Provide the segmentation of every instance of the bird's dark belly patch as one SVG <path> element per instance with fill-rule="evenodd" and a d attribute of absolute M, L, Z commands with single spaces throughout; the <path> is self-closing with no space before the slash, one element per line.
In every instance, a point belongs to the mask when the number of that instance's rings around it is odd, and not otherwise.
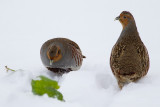
<path fill-rule="evenodd" d="M 47 67 L 47 69 L 55 73 L 60 74 L 68 73 L 68 72 L 72 71 L 71 68 L 65 69 L 57 68 L 53 68 Z"/>

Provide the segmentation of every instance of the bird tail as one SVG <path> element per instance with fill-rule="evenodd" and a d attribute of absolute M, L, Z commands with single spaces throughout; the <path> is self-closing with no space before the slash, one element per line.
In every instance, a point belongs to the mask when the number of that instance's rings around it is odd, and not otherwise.
<path fill-rule="evenodd" d="M 87 57 L 83 55 L 83 58 L 85 58 Z"/>

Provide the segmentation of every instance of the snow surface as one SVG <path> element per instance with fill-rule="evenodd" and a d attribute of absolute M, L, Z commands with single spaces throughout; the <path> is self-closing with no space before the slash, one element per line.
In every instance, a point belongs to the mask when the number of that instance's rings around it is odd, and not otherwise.
<path fill-rule="evenodd" d="M 159 68 L 160 56 L 159 58 L 160 52 L 159 48 L 160 44 L 160 13 L 159 0 L 84 0 L 0 0 L 0 75 L 0 107 L 145 107 L 160 107 L 160 73 Z M 128 10 L 134 15 L 140 35 L 143 41 L 148 49 L 150 57 L 150 68 L 148 74 L 142 79 L 136 83 L 131 83 L 125 86 L 121 92 L 119 89 L 117 83 L 111 71 L 109 64 L 110 53 L 113 46 L 120 34 L 122 29 L 121 25 L 118 21 L 114 21 L 114 18 L 120 14 L 124 10 Z M 63 77 L 59 78 L 45 68 L 40 59 L 40 46 L 47 40 L 56 37 L 66 37 L 78 43 L 83 53 L 86 57 L 80 70 L 63 75 Z M 58 80 L 61 87 L 59 91 L 64 95 L 65 102 L 61 102 L 46 95 L 42 96 L 43 97 L 33 95 L 31 89 L 30 81 L 40 75 L 44 75 L 52 79 Z M 9 68 L 16 69 L 17 72 L 6 72 L 5 68 L 6 64 Z"/>

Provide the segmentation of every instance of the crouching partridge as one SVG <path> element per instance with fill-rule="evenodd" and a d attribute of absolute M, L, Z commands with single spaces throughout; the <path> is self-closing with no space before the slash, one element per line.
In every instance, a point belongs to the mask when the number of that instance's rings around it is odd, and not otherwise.
<path fill-rule="evenodd" d="M 56 38 L 49 40 L 44 43 L 41 48 L 40 53 L 41 59 L 43 64 L 47 69 L 56 73 L 61 74 L 71 71 L 79 70 L 82 64 L 83 58 L 85 58 L 85 56 L 83 56 L 81 51 L 78 45 L 74 42 L 68 39 L 64 38 Z"/>
<path fill-rule="evenodd" d="M 137 30 L 136 24 L 133 16 L 130 12 L 124 11 L 119 15 L 121 16 L 116 17 L 116 20 L 119 20 L 123 27 L 123 29 L 121 33 L 119 38 L 116 43 L 112 49 L 110 60 L 110 66 L 114 75 L 116 78 L 120 89 L 126 84 L 132 82 L 134 82 L 147 74 L 149 67 L 149 56 L 146 48 L 141 39 Z"/>

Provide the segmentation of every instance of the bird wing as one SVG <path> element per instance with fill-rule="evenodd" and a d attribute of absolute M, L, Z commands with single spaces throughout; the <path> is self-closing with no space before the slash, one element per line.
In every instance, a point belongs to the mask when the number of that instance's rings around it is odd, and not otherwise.
<path fill-rule="evenodd" d="M 122 55 L 124 48 L 125 50 L 125 45 L 123 45 L 119 43 L 117 44 L 116 44 L 113 46 L 110 58 L 110 66 L 114 75 L 115 75 L 115 69 L 118 69 L 119 67 L 118 61 L 119 61 L 121 55 Z"/>
<path fill-rule="evenodd" d="M 73 41 L 66 39 L 67 42 L 68 40 L 68 44 L 75 48 L 77 49 L 75 50 L 79 51 L 77 52 L 81 54 L 82 53 L 80 47 Z M 83 58 L 87 58 L 83 55 L 82 56 Z"/>
<path fill-rule="evenodd" d="M 143 43 L 137 46 L 137 51 L 141 60 L 142 67 L 142 71 L 144 71 L 144 74 L 143 72 L 142 76 L 146 75 L 149 69 L 149 63 L 150 65 L 149 58 L 149 57 L 147 49 Z"/>
<path fill-rule="evenodd" d="M 135 72 L 129 70 L 128 72 L 123 71 L 119 71 L 120 65 L 119 63 L 120 59 L 123 54 L 124 50 L 125 50 L 126 46 L 120 43 L 117 44 L 116 43 L 112 49 L 110 60 L 110 64 L 112 71 L 114 75 L 117 73 L 123 75 L 131 75 L 135 73 Z M 138 53 L 141 63 L 140 63 L 142 74 L 139 74 L 142 76 L 146 75 L 148 71 L 149 67 L 149 57 L 148 52 L 144 44 L 143 43 L 139 43 L 134 47 L 137 48 L 137 51 L 134 51 Z"/>

